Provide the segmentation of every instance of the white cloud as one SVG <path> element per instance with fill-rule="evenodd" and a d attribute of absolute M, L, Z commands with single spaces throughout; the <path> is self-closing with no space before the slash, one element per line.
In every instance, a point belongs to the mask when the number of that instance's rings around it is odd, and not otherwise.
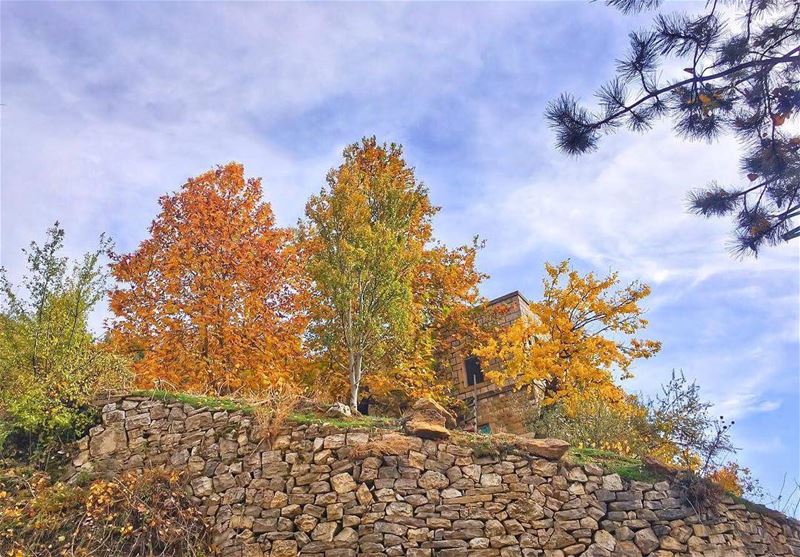
<path fill-rule="evenodd" d="M 615 268 L 626 274 L 657 284 L 671 280 L 688 281 L 694 285 L 718 273 L 743 271 L 763 272 L 797 269 L 797 246 L 786 245 L 773 249 L 765 249 L 760 259 L 735 260 L 725 249 L 731 227 L 728 219 L 705 220 L 687 213 L 685 200 L 689 189 L 701 186 L 714 179 L 732 183 L 738 182 L 738 146 L 729 137 L 714 145 L 684 142 L 674 137 L 666 125 L 661 125 L 647 135 L 639 136 L 623 132 L 601 145 L 601 152 L 577 159 L 561 157 L 554 153 L 547 157 L 543 170 L 526 180 L 509 188 L 506 183 L 488 190 L 476 214 L 494 235 L 492 263 L 499 266 L 515 264 L 533 252 L 550 249 L 587 261 L 598 269 Z"/>

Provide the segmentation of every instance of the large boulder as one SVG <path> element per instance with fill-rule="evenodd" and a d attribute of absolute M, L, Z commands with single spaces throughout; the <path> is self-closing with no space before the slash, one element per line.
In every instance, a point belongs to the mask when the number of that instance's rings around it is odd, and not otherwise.
<path fill-rule="evenodd" d="M 422 398 L 417 400 L 405 414 L 405 430 L 407 434 L 427 439 L 449 439 L 450 433 L 447 428 L 456 428 L 456 419 L 454 414 L 435 401 L 429 398 Z"/>
<path fill-rule="evenodd" d="M 444 426 L 424 421 L 411 420 L 404 423 L 404 430 L 406 434 L 424 439 L 439 440 L 450 438 L 450 431 Z"/>
<path fill-rule="evenodd" d="M 559 439 L 551 438 L 538 439 L 528 435 L 519 436 L 518 448 L 532 455 L 553 460 L 559 460 L 566 452 L 571 445 L 567 442 Z"/>
<path fill-rule="evenodd" d="M 325 414 L 327 417 L 338 418 L 348 418 L 352 416 L 352 413 L 350 407 L 340 402 L 336 402 L 331 406 L 328 409 Z"/>
<path fill-rule="evenodd" d="M 456 419 L 455 415 L 433 399 L 427 398 L 421 398 L 416 400 L 408 411 L 406 412 L 405 417 L 415 420 L 431 422 L 451 429 L 456 427 Z"/>

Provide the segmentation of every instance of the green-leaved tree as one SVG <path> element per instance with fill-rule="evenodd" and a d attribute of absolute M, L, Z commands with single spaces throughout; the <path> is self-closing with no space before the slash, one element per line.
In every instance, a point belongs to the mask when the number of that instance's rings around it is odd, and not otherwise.
<path fill-rule="evenodd" d="M 93 336 L 88 325 L 89 313 L 106 294 L 106 274 L 101 260 L 111 243 L 102 236 L 98 248 L 70 266 L 68 259 L 59 254 L 63 247 L 64 230 L 57 223 L 47 231 L 47 239 L 42 246 L 34 242 L 24 252 L 27 257 L 27 270 L 20 289 L 11 284 L 4 269 L 0 269 L 0 299 L 2 306 L 0 313 L 0 441 L 12 430 L 23 431 L 50 441 L 79 435 L 91 422 L 90 398 L 102 388 L 123 386 L 128 377 L 126 360 L 107 351 Z"/>
<path fill-rule="evenodd" d="M 426 187 L 416 179 L 412 168 L 405 164 L 400 145 L 379 145 L 373 136 L 346 148 L 342 165 L 328 173 L 326 186 L 306 205 L 306 217 L 300 226 L 300 235 L 312 288 L 311 344 L 335 372 L 345 372 L 349 383 L 349 404 L 355 410 L 363 377 L 369 373 L 378 383 L 404 369 L 418 379 L 431 369 L 413 362 L 414 346 L 421 347 L 420 332 L 431 324 L 425 323 L 425 298 L 415 293 L 419 286 L 449 274 L 430 269 L 448 269 L 456 260 L 465 264 L 463 273 L 472 283 L 452 286 L 449 278 L 444 283 L 446 294 L 442 298 L 447 306 L 465 303 L 475 294 L 474 286 L 481 277 L 472 267 L 475 247 L 461 248 L 452 252 L 433 242 L 431 220 L 438 209 L 431 205 Z"/>

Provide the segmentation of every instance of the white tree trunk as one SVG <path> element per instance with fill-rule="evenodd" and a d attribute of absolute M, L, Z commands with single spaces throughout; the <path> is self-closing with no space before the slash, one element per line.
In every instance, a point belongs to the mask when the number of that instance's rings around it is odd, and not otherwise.
<path fill-rule="evenodd" d="M 350 359 L 350 397 L 349 406 L 353 412 L 357 412 L 359 387 L 362 373 L 362 355 L 358 354 L 351 354 Z"/>

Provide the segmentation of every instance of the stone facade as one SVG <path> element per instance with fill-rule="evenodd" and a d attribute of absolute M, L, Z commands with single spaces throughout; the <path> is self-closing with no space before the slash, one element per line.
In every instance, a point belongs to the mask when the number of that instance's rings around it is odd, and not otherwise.
<path fill-rule="evenodd" d="M 387 436 L 402 437 L 397 432 L 335 429 L 329 426 L 309 425 L 288 429 L 269 445 L 254 433 L 249 416 L 239 411 L 219 411 L 129 396 L 104 405 L 101 422 L 79 445 L 80 451 L 73 463 L 77 470 L 111 473 L 124 469 L 163 466 L 184 471 L 188 490 L 208 517 L 217 555 L 242 557 L 277 556 L 353 557 L 357 556 L 471 557 L 728 557 L 800 555 L 800 530 L 796 521 L 757 512 L 731 500 L 723 501 L 713 513 L 699 515 L 683 504 L 679 493 L 668 483 L 628 482 L 593 465 L 571 466 L 563 461 L 522 455 L 477 456 L 471 447 L 452 441 L 438 442 L 403 436 L 397 456 L 377 456 L 369 449 L 387 445 Z"/>
<path fill-rule="evenodd" d="M 516 391 L 513 384 L 498 385 L 487 379 L 469 386 L 467 375 L 466 362 L 470 354 L 465 353 L 462 342 L 454 340 L 449 357 L 450 374 L 456 389 L 456 397 L 464 402 L 470 409 L 467 427 L 474 426 L 481 430 L 496 432 L 523 433 L 525 428 L 523 421 L 525 409 L 536 409 L 541 399 L 541 392 Z M 524 296 L 517 290 L 488 302 L 488 306 L 498 311 L 491 313 L 500 326 L 508 326 L 521 318 L 533 319 L 534 317 Z M 481 367 L 484 372 L 494 368 L 482 362 Z"/>

